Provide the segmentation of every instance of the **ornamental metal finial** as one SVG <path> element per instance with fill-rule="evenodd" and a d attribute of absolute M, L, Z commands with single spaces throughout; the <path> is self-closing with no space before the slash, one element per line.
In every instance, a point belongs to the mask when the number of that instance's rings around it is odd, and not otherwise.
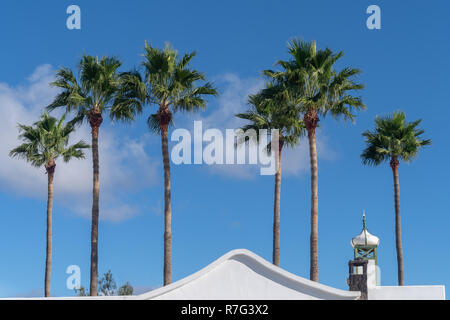
<path fill-rule="evenodd" d="M 363 230 L 367 230 L 366 224 L 365 209 L 363 212 Z"/>

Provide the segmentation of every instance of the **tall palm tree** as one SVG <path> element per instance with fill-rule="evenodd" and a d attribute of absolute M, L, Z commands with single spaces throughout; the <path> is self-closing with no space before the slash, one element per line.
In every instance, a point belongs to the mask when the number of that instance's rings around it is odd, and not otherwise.
<path fill-rule="evenodd" d="M 97 296 L 98 270 L 98 234 L 100 177 L 99 168 L 99 149 L 98 145 L 99 129 L 103 121 L 103 114 L 109 111 L 110 120 L 120 120 L 129 121 L 134 120 L 134 116 L 142 111 L 141 99 L 130 95 L 130 90 L 133 85 L 131 73 L 119 73 L 118 69 L 121 65 L 120 61 L 113 57 L 103 57 L 99 60 L 96 56 L 83 55 L 78 66 L 79 72 L 79 79 L 76 78 L 71 69 L 63 67 L 56 72 L 56 81 L 50 83 L 54 86 L 63 89 L 46 109 L 50 111 L 63 106 L 68 113 L 75 111 L 76 115 L 70 123 L 79 124 L 85 121 L 90 124 L 92 141 L 93 175 L 93 197 L 92 212 L 91 245 L 90 290 L 90 296 Z M 137 88 L 133 88 L 133 94 L 143 93 Z"/>
<path fill-rule="evenodd" d="M 273 264 L 280 267 L 280 204 L 281 182 L 281 157 L 283 146 L 293 147 L 298 143 L 299 139 L 304 133 L 304 123 L 299 117 L 299 111 L 297 107 L 298 102 L 283 85 L 275 85 L 272 83 L 268 83 L 265 88 L 258 93 L 249 96 L 249 102 L 250 108 L 246 113 L 242 113 L 235 115 L 239 118 L 250 121 L 250 124 L 246 125 L 242 128 L 244 131 L 252 129 L 257 133 L 257 138 L 259 138 L 259 130 L 262 129 L 270 130 L 275 129 L 279 130 L 278 139 L 278 150 L 274 150 L 276 159 L 277 167 L 275 175 L 275 181 L 273 219 Z M 240 141 L 242 144 L 246 141 Z M 270 151 L 270 142 L 268 148 Z"/>
<path fill-rule="evenodd" d="M 144 60 L 142 64 L 144 68 L 144 81 L 147 86 L 147 102 L 154 104 L 158 107 L 157 113 L 150 115 L 147 121 L 149 128 L 156 133 L 161 135 L 162 154 L 164 167 L 164 285 L 171 283 L 171 249 L 172 245 L 171 226 L 171 199 L 170 176 L 170 164 L 168 146 L 168 128 L 173 119 L 172 112 L 185 111 L 190 112 L 205 109 L 207 104 L 204 96 L 214 95 L 218 93 L 211 83 L 205 82 L 200 86 L 197 82 L 206 80 L 205 75 L 197 70 L 189 68 L 189 64 L 196 52 L 184 54 L 182 57 L 167 43 L 164 49 L 155 48 L 145 42 Z M 131 83 L 139 83 L 139 77 L 136 75 Z M 133 87 L 142 88 L 138 84 Z"/>
<path fill-rule="evenodd" d="M 375 131 L 366 131 L 362 134 L 366 139 L 366 149 L 361 153 L 362 162 L 367 165 L 378 165 L 385 161 L 389 161 L 393 174 L 395 201 L 395 225 L 396 245 L 398 269 L 398 282 L 400 286 L 404 286 L 404 274 L 401 232 L 400 197 L 398 167 L 401 160 L 408 162 L 417 156 L 421 147 L 431 144 L 431 140 L 427 139 L 423 140 L 419 137 L 425 132 L 417 127 L 421 123 L 421 119 L 411 122 L 406 122 L 404 112 L 394 112 L 392 116 L 382 117 L 384 118 L 377 117 L 375 120 Z"/>
<path fill-rule="evenodd" d="M 52 219 L 53 197 L 53 182 L 57 158 L 62 157 L 66 163 L 73 158 L 81 159 L 85 157 L 82 149 L 90 147 L 82 141 L 69 146 L 69 136 L 75 130 L 72 124 L 64 124 L 65 115 L 60 120 L 43 113 L 39 121 L 30 126 L 19 124 L 20 138 L 23 142 L 21 145 L 11 150 L 9 154 L 12 157 L 22 158 L 29 162 L 36 167 L 44 166 L 46 170 L 48 181 L 47 218 L 46 251 L 45 282 L 45 296 L 49 298 L 50 294 L 51 262 L 52 254 Z"/>
<path fill-rule="evenodd" d="M 355 90 L 363 89 L 363 85 L 355 82 L 354 77 L 360 73 L 359 69 L 345 67 L 339 72 L 335 70 L 335 64 L 343 55 L 343 51 L 336 54 L 329 49 L 317 50 L 315 42 L 307 42 L 297 39 L 292 39 L 287 46 L 291 59 L 287 61 L 278 61 L 277 64 L 284 70 L 280 71 L 265 70 L 265 74 L 285 84 L 298 93 L 303 98 L 299 105 L 308 135 L 311 175 L 311 224 L 310 247 L 310 279 L 318 282 L 318 172 L 316 142 L 316 131 L 320 118 L 326 116 L 329 112 L 335 118 L 342 116 L 346 119 L 354 120 L 353 110 L 366 109 L 361 99 L 352 95 Z"/>

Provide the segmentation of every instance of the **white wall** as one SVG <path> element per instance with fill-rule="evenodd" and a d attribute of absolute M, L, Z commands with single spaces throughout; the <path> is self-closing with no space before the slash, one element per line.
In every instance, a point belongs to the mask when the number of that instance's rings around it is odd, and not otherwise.
<path fill-rule="evenodd" d="M 368 288 L 368 299 L 371 300 L 445 300 L 445 286 L 435 285 L 437 286 L 379 286 L 375 288 Z"/>
<path fill-rule="evenodd" d="M 337 289 L 293 275 L 275 266 L 250 252 L 239 250 L 230 252 L 211 265 L 201 270 L 197 273 L 170 285 L 139 296 L 138 299 L 173 300 L 182 300 L 186 299 L 195 300 L 224 300 L 269 300 L 311 300 L 322 299 L 345 300 L 356 300 L 359 296 L 359 292 L 351 292 Z"/>

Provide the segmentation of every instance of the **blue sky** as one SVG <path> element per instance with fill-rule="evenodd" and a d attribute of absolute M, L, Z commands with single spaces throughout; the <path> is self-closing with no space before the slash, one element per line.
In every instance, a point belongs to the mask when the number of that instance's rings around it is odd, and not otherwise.
<path fill-rule="evenodd" d="M 42 295 L 44 282 L 46 181 L 43 169 L 31 168 L 26 162 L 9 158 L 6 153 L 17 144 L 16 122 L 32 123 L 56 92 L 48 86 L 56 69 L 62 66 L 75 67 L 82 54 L 115 55 L 123 61 L 123 71 L 139 64 L 145 40 L 161 48 L 167 40 L 181 53 L 197 50 L 192 66 L 202 71 L 218 86 L 221 96 L 210 100 L 207 111 L 195 115 L 176 114 L 175 127 L 191 129 L 193 120 L 205 120 L 209 126 L 224 129 L 239 125 L 232 115 L 246 109 L 245 98 L 262 85 L 261 70 L 271 68 L 277 59 L 287 59 L 286 42 L 295 36 L 317 41 L 318 47 L 345 51 L 339 67 L 349 65 L 363 70 L 360 80 L 366 87 L 361 95 L 369 109 L 359 113 L 355 124 L 323 118 L 318 135 L 319 165 L 319 278 L 322 283 L 346 290 L 347 262 L 352 257 L 351 238 L 360 232 L 362 211 L 366 210 L 369 230 L 380 238 L 379 261 L 382 285 L 395 285 L 397 280 L 394 234 L 394 207 L 392 174 L 388 164 L 375 168 L 362 166 L 359 156 L 364 146 L 362 131 L 373 127 L 373 117 L 397 110 L 405 111 L 409 120 L 423 118 L 422 127 L 433 141 L 412 164 L 400 164 L 400 179 L 405 275 L 405 284 L 450 284 L 449 196 L 447 160 L 450 156 L 448 145 L 450 46 L 448 39 L 450 5 L 443 1 L 328 1 L 229 1 L 57 1 L 3 1 L 0 5 L 0 27 L 2 38 L 0 85 L 0 127 L 2 142 L 0 149 L 0 297 Z M 99 233 L 99 274 L 111 269 L 119 285 L 128 280 L 140 292 L 162 285 L 163 225 L 163 181 L 159 138 L 148 132 L 144 119 L 156 108 L 150 105 L 134 125 L 104 123 L 101 129 L 101 221 Z M 173 281 L 199 270 L 231 249 L 246 248 L 270 261 L 272 244 L 273 176 L 260 176 L 254 167 L 190 165 L 172 166 L 173 260 Z M 66 287 L 66 266 L 80 265 L 83 286 L 89 286 L 91 165 L 89 159 L 68 164 L 56 163 L 52 281 L 52 295 L 73 295 Z M 285 152 L 281 202 L 281 267 L 303 277 L 309 276 L 309 179 L 306 140 L 298 148 Z M 67 30 L 65 9 L 71 4 L 81 6 L 82 30 Z M 366 9 L 371 3 L 381 6 L 382 30 L 366 29 Z M 89 129 L 82 126 L 75 136 L 89 141 Z"/>

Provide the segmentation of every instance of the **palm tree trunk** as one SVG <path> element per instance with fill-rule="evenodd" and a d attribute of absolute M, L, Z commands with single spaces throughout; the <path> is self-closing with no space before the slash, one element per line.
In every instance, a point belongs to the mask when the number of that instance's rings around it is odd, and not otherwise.
<path fill-rule="evenodd" d="M 317 282 L 319 273 L 318 266 L 318 167 L 317 160 L 316 139 L 315 130 L 319 121 L 316 111 L 313 111 L 305 114 L 304 119 L 308 134 L 310 160 L 311 180 L 311 201 L 310 242 L 310 280 Z"/>
<path fill-rule="evenodd" d="M 98 232 L 99 210 L 99 159 L 98 142 L 99 128 L 102 122 L 102 116 L 100 111 L 93 109 L 89 115 L 90 122 L 92 130 L 92 146 L 93 168 L 93 195 L 92 214 L 91 237 L 91 257 L 90 280 L 90 296 L 98 296 L 98 290 L 97 288 L 98 284 Z"/>
<path fill-rule="evenodd" d="M 393 171 L 394 189 L 395 197 L 395 223 L 396 245 L 397 256 L 398 270 L 398 282 L 399 286 L 404 286 L 404 278 L 403 255 L 402 250 L 401 229 L 401 225 L 400 202 L 399 177 L 398 172 L 399 162 L 396 156 L 393 156 L 390 163 L 391 167 Z"/>
<path fill-rule="evenodd" d="M 281 182 L 281 157 L 282 145 L 282 141 L 280 138 L 279 144 L 279 148 L 277 166 L 277 170 L 275 176 L 275 181 L 274 204 L 274 211 L 273 232 L 273 264 L 280 267 L 280 204 Z"/>
<path fill-rule="evenodd" d="M 164 285 L 171 284 L 171 252 L 172 248 L 171 225 L 171 200 L 170 177 L 170 164 L 168 146 L 168 129 L 167 125 L 161 125 L 161 134 L 162 152 L 164 168 L 164 224 Z"/>
<path fill-rule="evenodd" d="M 55 164 L 52 159 L 46 167 L 48 178 L 48 189 L 47 212 L 47 221 L 46 244 L 46 256 L 45 279 L 45 297 L 50 297 L 51 268 L 52 256 L 52 218 L 53 196 L 53 184 Z"/>
<path fill-rule="evenodd" d="M 160 124 L 162 153 L 164 169 L 164 264 L 163 277 L 164 285 L 167 285 L 171 283 L 171 255 L 172 247 L 171 224 L 171 198 L 170 175 L 170 163 L 168 147 L 168 127 L 172 119 L 172 114 L 169 108 L 169 104 L 164 101 L 160 106 L 157 114 Z"/>

